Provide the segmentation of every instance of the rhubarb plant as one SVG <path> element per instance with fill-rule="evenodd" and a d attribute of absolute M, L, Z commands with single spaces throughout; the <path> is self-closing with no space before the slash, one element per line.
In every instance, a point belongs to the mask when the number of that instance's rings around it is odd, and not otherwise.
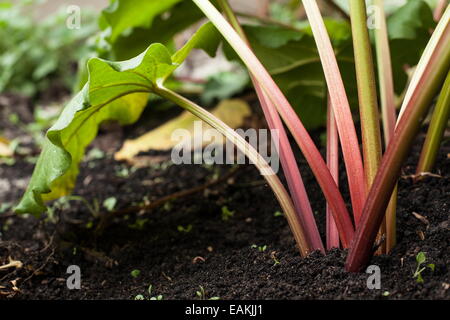
<path fill-rule="evenodd" d="M 47 133 L 44 147 L 25 195 L 15 210 L 38 215 L 45 210 L 45 202 L 72 192 L 85 149 L 96 136 L 99 125 L 106 120 L 116 120 L 123 124 L 136 122 L 152 95 L 170 100 L 214 127 L 244 152 L 261 171 L 280 203 L 302 256 L 316 250 L 342 246 L 349 249 L 346 266 L 349 271 L 360 271 L 371 257 L 376 237 L 381 242 L 386 232 L 388 241 L 387 252 L 395 242 L 395 187 L 402 166 L 421 124 L 437 95 L 441 91 L 423 153 L 427 163 L 432 162 L 448 115 L 448 71 L 450 67 L 450 6 L 434 15 L 441 18 L 436 25 L 431 11 L 423 1 L 410 1 L 386 19 L 382 10 L 380 29 L 375 32 L 376 51 L 372 52 L 365 4 L 352 2 L 349 11 L 350 23 L 324 20 L 315 0 L 302 0 L 309 24 L 289 27 L 259 24 L 244 27 L 227 1 L 191 0 L 138 1 L 116 0 L 103 13 L 101 20 L 102 35 L 99 42 L 105 44 L 99 52 L 100 57 L 114 59 L 129 59 L 119 62 L 98 58 L 91 58 L 87 64 L 88 78 L 83 88 L 66 107 L 57 122 Z M 247 69 L 269 127 L 279 132 L 281 162 L 287 182 L 288 191 L 257 151 L 219 119 L 201 107 L 169 88 L 167 81 L 194 49 L 201 49 L 213 57 L 221 44 L 228 59 L 239 61 Z M 287 130 L 291 133 L 318 182 L 327 202 L 327 246 L 323 245 L 300 171 L 287 135 Z M 172 54 L 173 36 L 204 16 L 211 21 L 201 27 L 181 49 Z M 325 161 L 307 130 L 327 123 L 327 157 Z M 338 185 L 339 148 L 341 148 L 349 186 L 351 207 L 347 205 Z M 359 110 L 362 136 L 362 154 L 354 113 L 355 108 Z M 408 85 L 405 69 L 417 65 Z M 380 121 L 383 125 L 385 150 L 383 154 Z M 380 91 L 381 114 L 379 111 L 376 74 Z M 397 117 L 395 103 L 402 105 Z M 376 0 L 374 5 L 383 6 L 383 1 Z M 408 50 L 413 43 L 417 50 Z"/>

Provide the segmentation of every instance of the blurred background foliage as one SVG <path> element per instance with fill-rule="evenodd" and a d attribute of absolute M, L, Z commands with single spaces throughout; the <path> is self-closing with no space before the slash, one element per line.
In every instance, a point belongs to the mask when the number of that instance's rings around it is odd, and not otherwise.
<path fill-rule="evenodd" d="M 29 10 L 45 1 L 22 0 L 17 1 L 0 1 L 0 91 L 18 93 L 33 98 L 56 82 L 68 89 L 79 89 L 87 81 L 86 63 L 89 58 L 95 56 L 112 60 L 124 60 L 136 56 L 152 43 L 159 42 L 175 50 L 180 47 L 199 26 L 205 21 L 202 14 L 190 0 L 111 0 L 108 7 L 97 13 L 82 7 L 82 27 L 76 30 L 67 28 L 66 23 L 68 14 L 65 7 L 37 21 Z M 250 0 L 243 8 L 241 1 L 232 1 L 238 15 L 242 19 L 253 49 L 277 82 L 309 129 L 319 128 L 325 124 L 326 110 L 326 88 L 321 65 L 310 29 L 300 2 L 296 0 L 258 1 L 254 10 L 248 10 L 252 5 Z M 394 69 L 396 94 L 401 97 L 408 79 L 408 70 L 416 64 L 430 36 L 430 32 L 435 26 L 432 16 L 432 8 L 435 4 L 435 0 L 385 0 L 389 14 L 388 23 Z M 198 95 L 203 103 L 208 105 L 242 92 L 250 86 L 249 78 L 233 52 L 225 42 L 213 61 L 200 52 L 194 53 L 170 82 L 174 89 Z M 336 53 L 351 105 L 356 108 L 357 96 L 350 25 L 346 15 L 348 0 L 336 0 L 332 6 L 330 0 L 321 0 L 320 5 L 327 18 L 326 22 Z M 199 68 L 206 71 L 195 72 Z"/>

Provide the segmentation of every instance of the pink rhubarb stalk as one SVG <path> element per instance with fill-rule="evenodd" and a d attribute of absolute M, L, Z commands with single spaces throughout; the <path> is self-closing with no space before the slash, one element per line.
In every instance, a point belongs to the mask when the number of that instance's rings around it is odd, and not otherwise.
<path fill-rule="evenodd" d="M 358 226 L 362 211 L 364 206 L 366 195 L 366 185 L 363 164 L 358 141 L 352 115 L 339 69 L 332 45 L 319 9 L 315 0 L 303 0 L 303 4 L 310 23 L 319 53 L 329 92 L 330 92 L 331 102 L 336 121 L 340 139 L 344 160 L 346 167 L 353 210 L 356 226 Z"/>
<path fill-rule="evenodd" d="M 337 185 L 339 181 L 339 140 L 336 123 L 332 108 L 330 104 L 330 98 L 328 94 L 327 123 L 327 164 L 334 179 Z M 332 209 L 327 202 L 326 209 L 326 236 L 327 250 L 331 250 L 333 248 L 339 248 L 339 236 L 336 224 L 331 211 Z"/>
<path fill-rule="evenodd" d="M 353 225 L 344 201 L 321 155 L 307 131 L 283 94 L 270 75 L 245 42 L 240 37 L 232 27 L 208 0 L 192 0 L 204 13 L 220 32 L 240 57 L 261 87 L 266 95 L 277 109 L 282 118 L 291 132 L 309 164 L 327 200 L 330 204 L 340 235 L 343 247 L 348 247 L 352 240 L 354 232 Z"/>
<path fill-rule="evenodd" d="M 316 250 L 325 251 L 314 217 L 310 202 L 293 152 L 287 135 L 282 122 L 276 108 L 264 92 L 256 79 L 251 75 L 252 82 L 254 86 L 260 102 L 269 127 L 271 129 L 277 130 L 278 134 L 280 159 L 297 214 L 298 218 L 301 222 L 304 228 L 312 250 Z M 248 39 L 227 0 L 218 0 L 219 5 L 232 26 L 245 42 L 250 46 Z"/>

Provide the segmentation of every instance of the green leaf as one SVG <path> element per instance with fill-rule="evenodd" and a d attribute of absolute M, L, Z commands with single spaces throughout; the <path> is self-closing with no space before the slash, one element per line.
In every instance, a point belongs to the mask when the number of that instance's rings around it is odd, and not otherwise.
<path fill-rule="evenodd" d="M 416 262 L 417 260 L 418 265 L 420 265 L 424 263 L 425 263 L 426 259 L 425 253 L 423 252 L 419 252 L 416 257 Z"/>
<path fill-rule="evenodd" d="M 114 42 L 120 34 L 131 28 L 140 27 L 149 28 L 152 24 L 156 16 L 166 11 L 182 0 L 114 0 L 107 9 L 103 10 L 103 16 L 101 26 L 105 28 L 105 21 L 111 29 L 110 41 Z"/>
<path fill-rule="evenodd" d="M 91 59 L 88 63 L 89 79 L 81 92 L 77 94 L 65 108 L 56 123 L 47 132 L 43 150 L 38 160 L 32 177 L 28 187 L 21 201 L 15 210 L 20 213 L 31 213 L 37 216 L 45 210 L 44 201 L 52 200 L 68 194 L 73 190 L 79 170 L 79 164 L 83 158 L 86 148 L 96 136 L 100 124 L 106 120 L 115 120 L 124 125 L 133 123 L 138 119 L 146 105 L 150 94 L 155 86 L 161 85 L 182 62 L 192 49 L 199 48 L 213 53 L 219 44 L 220 39 L 214 27 L 209 23 L 200 28 L 197 32 L 185 46 L 172 56 L 167 48 L 161 44 L 152 44 L 148 49 L 138 56 L 132 59 L 120 62 L 112 62 L 96 58 Z"/>
<path fill-rule="evenodd" d="M 435 28 L 436 24 L 434 21 L 432 11 L 427 3 L 421 0 L 409 1 L 392 14 L 388 19 L 387 23 L 390 42 L 391 54 L 393 70 L 395 90 L 397 94 L 401 93 L 405 87 L 407 80 L 407 75 L 404 70 L 405 65 L 415 66 L 418 62 L 426 45 L 430 38 L 430 30 Z"/>
<path fill-rule="evenodd" d="M 103 205 L 108 211 L 112 211 L 114 208 L 117 202 L 117 199 L 115 197 L 111 197 L 104 200 Z"/>
<path fill-rule="evenodd" d="M 135 278 L 139 277 L 139 276 L 141 272 L 140 270 L 136 269 L 135 269 L 130 272 L 132 273 L 130 273 L 133 278 Z"/>
<path fill-rule="evenodd" d="M 112 40 L 110 33 L 103 34 L 112 47 L 115 59 L 128 59 L 136 55 L 144 50 L 152 43 L 161 43 L 166 45 L 170 43 L 175 35 L 183 31 L 201 19 L 203 15 L 199 9 L 190 1 L 181 1 L 173 6 L 169 9 L 156 16 L 151 16 L 153 22 L 149 27 L 138 26 L 134 23 L 135 21 L 124 16 L 121 17 L 129 22 L 128 27 L 133 29 L 128 32 L 123 32 Z"/>
<path fill-rule="evenodd" d="M 210 77 L 204 89 L 205 90 L 202 96 L 202 100 L 204 104 L 209 105 L 216 99 L 220 101 L 229 98 L 238 93 L 242 91 L 246 87 L 249 82 L 249 77 L 247 73 L 241 70 L 231 72 L 220 72 Z"/>

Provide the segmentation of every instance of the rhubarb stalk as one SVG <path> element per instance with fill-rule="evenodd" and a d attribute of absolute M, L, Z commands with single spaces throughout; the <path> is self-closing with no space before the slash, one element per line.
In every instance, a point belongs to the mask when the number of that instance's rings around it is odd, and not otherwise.
<path fill-rule="evenodd" d="M 193 102 L 164 87 L 159 87 L 154 89 L 155 93 L 173 102 L 201 119 L 223 134 L 226 138 L 234 143 L 238 149 L 244 153 L 260 170 L 267 182 L 271 187 L 283 210 L 286 215 L 289 224 L 300 250 L 301 255 L 304 257 L 310 253 L 310 251 L 307 240 L 305 236 L 303 228 L 296 216 L 295 209 L 288 193 L 279 179 L 261 155 L 242 137 L 229 127 L 222 121 Z"/>
<path fill-rule="evenodd" d="M 319 9 L 315 0 L 303 0 L 303 4 L 317 45 L 322 65 L 331 99 L 331 103 L 335 117 L 339 134 L 344 160 L 346 167 L 355 223 L 358 227 L 366 196 L 366 186 L 363 165 L 356 132 L 344 86 L 332 45 Z"/>
<path fill-rule="evenodd" d="M 394 134 L 396 123 L 396 116 L 395 97 L 393 81 L 392 65 L 385 13 L 384 8 L 384 0 L 374 0 L 373 4 L 378 7 L 377 26 L 374 30 L 379 82 L 381 110 L 384 138 L 386 147 Z M 396 185 L 386 212 L 385 222 L 386 236 L 385 253 L 389 253 L 396 243 L 396 215 L 397 193 L 397 187 Z"/>
<path fill-rule="evenodd" d="M 440 144 L 446 128 L 450 113 L 450 72 L 449 72 L 441 92 L 431 119 L 428 131 L 420 157 L 416 172 L 417 176 L 424 172 L 431 172 L 435 162 L 439 149 Z"/>
<path fill-rule="evenodd" d="M 325 162 L 305 128 L 293 109 L 279 88 L 273 80 L 270 75 L 251 50 L 231 26 L 217 10 L 208 0 L 192 0 L 204 13 L 215 26 L 240 57 L 266 94 L 277 110 L 294 137 L 301 150 L 312 170 L 327 200 L 333 208 L 333 212 L 343 246 L 348 247 L 352 240 L 354 232 L 353 226 L 344 201 L 327 167 Z"/>
<path fill-rule="evenodd" d="M 280 154 L 280 158 L 282 166 L 297 213 L 298 218 L 301 220 L 312 250 L 319 250 L 324 252 L 324 248 L 314 217 L 310 202 L 298 167 L 284 127 L 279 115 L 275 107 L 252 74 L 251 78 L 256 91 L 269 127 L 278 131 Z M 246 43 L 250 46 L 244 31 L 241 26 L 227 0 L 218 0 L 219 5 L 232 26 Z"/>
<path fill-rule="evenodd" d="M 332 175 L 337 185 L 338 185 L 339 181 L 339 140 L 336 123 L 332 107 L 331 108 L 329 95 L 328 93 L 327 122 L 327 164 Z M 334 220 L 330 205 L 327 202 L 326 209 L 326 236 L 327 250 L 331 250 L 333 248 L 339 248 L 339 236 L 335 221 Z"/>
<path fill-rule="evenodd" d="M 428 110 L 435 95 L 441 87 L 450 67 L 450 6 L 448 6 L 442 18 L 436 28 L 420 60 L 407 91 L 402 107 L 402 114 L 399 118 L 397 127 L 385 153 L 380 167 L 368 196 L 361 220 L 361 224 L 357 229 L 354 241 L 349 252 L 346 263 L 346 269 L 353 272 L 360 271 L 369 260 L 372 253 L 372 246 L 384 216 L 385 211 L 399 175 L 403 163 L 418 131 L 424 117 Z"/>

